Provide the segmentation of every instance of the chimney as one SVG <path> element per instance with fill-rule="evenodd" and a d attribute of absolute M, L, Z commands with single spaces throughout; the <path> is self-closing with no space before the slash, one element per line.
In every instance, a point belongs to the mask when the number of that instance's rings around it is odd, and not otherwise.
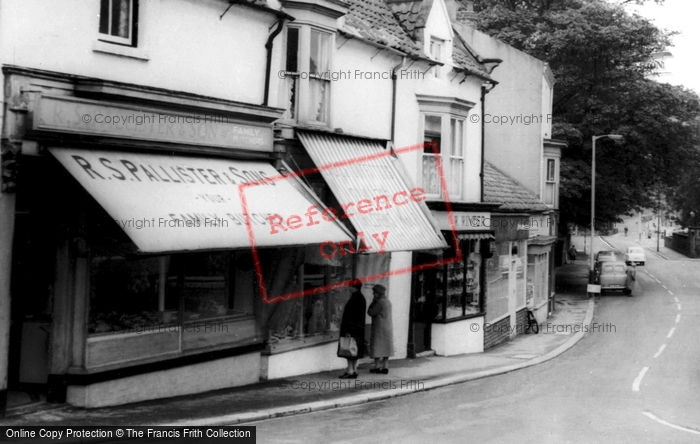
<path fill-rule="evenodd" d="M 476 14 L 474 11 L 474 2 L 471 0 L 464 1 L 459 1 L 460 5 L 458 9 L 457 17 L 457 21 L 466 25 L 474 29 L 477 29 L 477 25 Z"/>

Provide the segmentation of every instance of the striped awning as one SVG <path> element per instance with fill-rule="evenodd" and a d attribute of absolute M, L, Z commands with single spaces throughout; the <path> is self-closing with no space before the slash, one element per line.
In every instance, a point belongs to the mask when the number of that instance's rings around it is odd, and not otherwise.
<path fill-rule="evenodd" d="M 489 233 L 459 233 L 458 235 L 458 239 L 463 240 L 479 240 L 483 239 L 488 240 L 495 240 L 495 238 L 493 234 Z"/>
<path fill-rule="evenodd" d="M 448 246 L 425 204 L 425 191 L 410 184 L 398 158 L 384 146 L 385 142 L 343 135 L 298 131 L 299 138 L 346 214 L 341 217 L 350 221 L 358 234 L 358 240 L 367 244 L 366 252 L 403 251 L 442 249 Z"/>

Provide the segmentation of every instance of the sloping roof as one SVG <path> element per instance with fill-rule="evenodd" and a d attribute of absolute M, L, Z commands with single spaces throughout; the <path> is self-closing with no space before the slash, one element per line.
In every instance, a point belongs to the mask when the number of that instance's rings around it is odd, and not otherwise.
<path fill-rule="evenodd" d="M 239 1 L 230 1 L 231 5 L 238 4 L 242 4 L 256 9 L 260 9 L 268 11 L 273 13 L 277 15 L 289 16 L 279 4 L 273 4 L 272 2 L 268 2 L 268 0 L 241 0 Z"/>
<path fill-rule="evenodd" d="M 548 207 L 543 203 L 532 193 L 502 172 L 497 169 L 489 162 L 485 162 L 484 169 L 484 202 L 501 203 L 503 205 L 496 210 L 499 211 L 543 212 L 548 210 Z"/>
<path fill-rule="evenodd" d="M 400 24 L 412 38 L 417 39 L 416 29 L 425 27 L 433 2 L 433 0 L 385 0 L 387 4 Z"/>
<path fill-rule="evenodd" d="M 481 63 L 471 54 L 462 47 L 455 38 L 453 45 L 453 52 L 452 56 L 454 64 L 458 67 L 470 73 L 488 80 L 492 80 L 485 66 Z"/>
<path fill-rule="evenodd" d="M 401 26 L 384 0 L 347 0 L 349 9 L 340 32 L 348 36 L 354 36 L 377 44 L 395 49 L 415 58 L 429 59 L 421 48 Z"/>

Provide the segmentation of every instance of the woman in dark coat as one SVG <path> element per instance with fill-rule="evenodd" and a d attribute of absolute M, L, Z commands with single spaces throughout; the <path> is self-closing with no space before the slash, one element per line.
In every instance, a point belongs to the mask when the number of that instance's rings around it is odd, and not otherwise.
<path fill-rule="evenodd" d="M 369 305 L 368 313 L 372 318 L 371 336 L 370 343 L 370 355 L 375 361 L 374 367 L 369 372 L 376 373 L 388 374 L 388 358 L 394 355 L 393 333 L 392 306 L 386 295 L 386 288 L 380 284 L 373 287 L 374 297 L 373 302 Z M 382 364 L 380 368 L 379 362 L 381 358 Z"/>
<path fill-rule="evenodd" d="M 365 320 L 366 302 L 365 298 L 361 292 L 362 282 L 355 280 L 352 284 L 354 290 L 344 309 L 340 329 L 340 338 L 349 335 L 355 339 L 358 349 L 358 355 L 354 358 L 347 358 L 347 372 L 340 376 L 341 379 L 354 379 L 358 377 L 357 365 L 360 358 L 364 357 L 365 351 Z"/>

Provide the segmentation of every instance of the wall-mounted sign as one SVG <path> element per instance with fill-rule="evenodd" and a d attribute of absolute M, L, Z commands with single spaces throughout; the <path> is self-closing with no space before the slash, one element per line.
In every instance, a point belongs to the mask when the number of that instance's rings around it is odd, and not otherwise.
<path fill-rule="evenodd" d="M 232 120 L 226 116 L 201 113 L 173 113 L 151 108 L 89 100 L 72 97 L 50 96 L 42 96 L 34 113 L 33 130 L 90 135 L 128 139 L 154 141 L 192 145 L 244 149 L 269 152 L 273 151 L 273 134 L 271 127 L 245 124 Z"/>

